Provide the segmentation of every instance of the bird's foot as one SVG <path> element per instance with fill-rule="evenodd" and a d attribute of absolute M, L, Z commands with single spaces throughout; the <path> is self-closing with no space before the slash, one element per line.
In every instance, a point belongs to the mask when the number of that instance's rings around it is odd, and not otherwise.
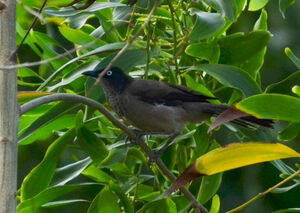
<path fill-rule="evenodd" d="M 156 163 L 159 159 L 162 153 L 161 150 L 152 150 L 149 157 L 148 158 L 148 164 L 151 165 L 152 163 Z"/>
<path fill-rule="evenodd" d="M 125 144 L 129 143 L 128 142 L 128 141 L 132 144 L 136 146 L 140 143 L 139 142 L 141 139 L 145 134 L 146 133 L 135 129 L 133 130 L 132 130 L 135 134 L 136 135 L 136 139 L 135 140 L 131 140 L 127 135 L 125 139 Z"/>

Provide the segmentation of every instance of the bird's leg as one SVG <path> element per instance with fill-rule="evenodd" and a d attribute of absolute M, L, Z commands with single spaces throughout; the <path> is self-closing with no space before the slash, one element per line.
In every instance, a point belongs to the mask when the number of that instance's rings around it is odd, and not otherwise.
<path fill-rule="evenodd" d="M 137 130 L 136 129 L 132 131 L 136 132 L 135 133 L 137 137 L 135 140 L 130 140 L 127 136 L 125 139 L 125 144 L 129 141 L 134 145 L 138 145 L 139 140 L 143 137 L 145 136 L 162 135 L 167 135 L 166 133 L 162 132 L 149 132 Z"/>
<path fill-rule="evenodd" d="M 163 146 L 163 147 L 158 150 L 152 150 L 150 157 L 149 155 L 148 163 L 151 164 L 153 162 L 157 162 L 157 161 L 160 157 L 161 155 L 168 147 L 174 140 L 179 134 L 176 133 L 176 134 L 171 135 L 167 141 Z"/>

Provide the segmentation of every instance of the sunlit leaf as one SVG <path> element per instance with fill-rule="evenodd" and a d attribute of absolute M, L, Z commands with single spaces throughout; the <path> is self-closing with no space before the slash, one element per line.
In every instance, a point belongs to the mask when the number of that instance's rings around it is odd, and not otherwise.
<path fill-rule="evenodd" d="M 219 213 L 220 207 L 220 197 L 217 195 L 216 194 L 213 198 L 211 206 L 210 213 Z"/>
<path fill-rule="evenodd" d="M 168 191 L 168 195 L 177 189 L 181 186 L 201 176 L 211 175 L 237 168 L 246 166 L 258 163 L 279 159 L 296 157 L 300 157 L 300 154 L 288 147 L 282 144 L 278 143 L 268 143 L 250 142 L 248 143 L 233 143 L 224 147 L 218 148 L 211 151 L 200 157 L 181 174 L 176 180 Z"/>
<path fill-rule="evenodd" d="M 285 48 L 285 53 L 296 66 L 296 67 L 300 69 L 300 59 L 296 56 L 294 54 L 291 50 L 290 48 Z"/>
<path fill-rule="evenodd" d="M 255 117 L 268 119 L 288 121 L 300 122 L 300 99 L 290 96 L 278 94 L 259 94 L 261 95 L 256 95 L 245 99 L 235 105 L 236 108 L 242 111 L 255 116 Z"/>
<path fill-rule="evenodd" d="M 18 93 L 18 100 L 20 105 L 21 105 L 36 98 L 37 98 L 47 95 L 54 94 L 50 92 L 45 92 L 29 91 L 21 91 L 19 92 Z"/>
<path fill-rule="evenodd" d="M 250 11 L 254 11 L 258 10 L 262 8 L 267 4 L 269 0 L 250 0 L 249 6 L 248 10 Z"/>
<path fill-rule="evenodd" d="M 56 169 L 56 172 L 51 185 L 54 186 L 60 185 L 64 185 L 80 175 L 91 163 L 92 161 L 89 157 L 84 159 L 83 159 L 74 163 L 69 164 L 63 167 L 59 168 Z"/>

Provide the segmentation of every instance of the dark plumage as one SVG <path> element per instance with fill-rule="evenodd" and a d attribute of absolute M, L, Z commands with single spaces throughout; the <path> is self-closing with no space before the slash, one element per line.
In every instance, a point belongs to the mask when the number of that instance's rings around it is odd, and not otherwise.
<path fill-rule="evenodd" d="M 160 132 L 166 134 L 175 136 L 181 133 L 185 125 L 189 123 L 195 123 L 203 121 L 212 116 L 217 116 L 230 107 L 210 103 L 207 101 L 215 98 L 206 96 L 200 93 L 185 87 L 157 81 L 151 80 L 135 79 L 127 75 L 120 68 L 114 67 L 104 75 L 100 82 L 104 90 L 105 95 L 108 102 L 114 111 L 125 120 L 140 130 L 147 132 Z M 270 120 L 264 120 L 249 116 L 236 120 L 236 123 L 246 126 L 250 123 L 252 123 L 270 127 L 272 123 Z M 100 70 L 84 72 L 83 74 L 97 78 L 103 69 Z M 176 137 L 170 137 L 174 139 Z"/>

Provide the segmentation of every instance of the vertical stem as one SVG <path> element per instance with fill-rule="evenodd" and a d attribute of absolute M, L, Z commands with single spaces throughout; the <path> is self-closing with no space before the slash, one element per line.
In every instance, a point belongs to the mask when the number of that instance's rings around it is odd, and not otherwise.
<path fill-rule="evenodd" d="M 12 213 L 16 212 L 16 199 L 17 177 L 17 141 L 18 119 L 17 84 L 17 69 L 12 70 L 0 70 L 0 213 Z M 15 57 L 10 57 L 13 51 L 16 47 L 16 0 L 0 0 L 0 66 L 6 65 L 15 63 L 9 59 L 15 60 Z"/>
<path fill-rule="evenodd" d="M 149 66 L 151 59 L 150 45 L 151 33 L 151 20 L 148 24 L 147 28 L 146 26 L 147 30 L 146 28 L 147 32 L 147 45 L 146 43 L 147 47 L 146 45 L 147 56 L 147 60 L 145 72 L 144 77 L 146 79 L 148 78 Z"/>
<path fill-rule="evenodd" d="M 177 36 L 176 25 L 174 16 L 175 12 L 171 2 L 172 1 L 168 0 L 168 4 L 171 12 L 172 23 L 173 31 L 174 49 L 173 50 L 173 58 L 176 70 L 176 74 L 179 74 L 179 71 L 177 59 Z"/>

